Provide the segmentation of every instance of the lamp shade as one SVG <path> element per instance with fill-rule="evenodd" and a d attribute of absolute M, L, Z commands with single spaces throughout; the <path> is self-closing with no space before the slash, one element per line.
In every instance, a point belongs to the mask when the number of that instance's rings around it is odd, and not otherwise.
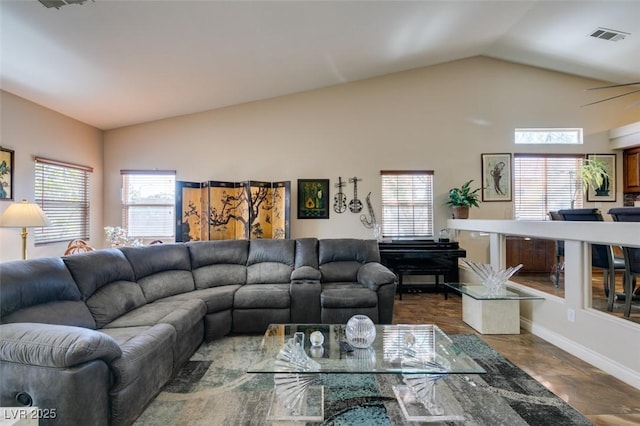
<path fill-rule="evenodd" d="M 52 224 L 43 211 L 37 204 L 29 203 L 25 200 L 21 201 L 23 202 L 11 204 L 5 211 L 0 218 L 0 227 L 6 227 L 25 228 L 36 227 L 49 226 Z"/>

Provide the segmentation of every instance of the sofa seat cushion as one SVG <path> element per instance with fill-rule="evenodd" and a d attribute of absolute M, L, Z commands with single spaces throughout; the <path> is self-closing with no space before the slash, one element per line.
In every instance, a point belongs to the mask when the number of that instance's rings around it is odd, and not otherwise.
<path fill-rule="evenodd" d="M 169 324 L 174 327 L 178 335 L 178 339 L 194 326 L 196 322 L 201 321 L 206 313 L 206 305 L 202 300 L 194 299 L 193 300 L 158 302 L 151 303 L 131 311 L 108 324 L 104 328 L 136 327 L 143 326 L 151 326 L 163 323 Z"/>
<path fill-rule="evenodd" d="M 324 308 L 359 308 L 376 307 L 378 302 L 376 293 L 356 283 L 327 283 L 322 285 L 321 300 L 321 306 Z"/>
<path fill-rule="evenodd" d="M 130 327 L 114 328 L 102 329 L 98 331 L 109 336 L 120 346 L 126 343 L 138 335 L 145 332 L 151 328 L 151 326 L 140 326 L 136 327 Z"/>
<path fill-rule="evenodd" d="M 290 284 L 246 284 L 236 291 L 234 298 L 234 309 L 274 308 L 289 308 L 290 304 L 290 295 L 289 290 Z"/>
<path fill-rule="evenodd" d="M 162 299 L 162 302 L 179 301 L 197 299 L 204 301 L 207 308 L 207 314 L 228 310 L 233 308 L 233 303 L 235 292 L 242 286 L 238 285 L 226 285 L 228 286 L 213 287 L 194 291 L 177 295 Z"/>

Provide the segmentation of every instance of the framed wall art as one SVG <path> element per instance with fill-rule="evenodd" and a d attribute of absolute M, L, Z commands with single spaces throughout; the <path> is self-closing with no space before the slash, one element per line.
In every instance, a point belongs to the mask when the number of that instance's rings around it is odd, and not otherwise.
<path fill-rule="evenodd" d="M 14 162 L 14 151 L 0 147 L 0 200 L 13 200 L 14 198 L 13 192 Z"/>
<path fill-rule="evenodd" d="M 587 154 L 586 159 L 589 161 L 596 161 L 602 164 L 603 168 L 607 171 L 609 177 L 604 179 L 603 183 L 597 188 L 589 184 L 587 186 L 587 202 L 616 202 L 616 154 Z"/>
<path fill-rule="evenodd" d="M 298 179 L 298 209 L 297 219 L 329 219 L 329 179 Z"/>
<path fill-rule="evenodd" d="M 512 201 L 512 157 L 511 153 L 498 153 L 496 154 L 481 154 L 482 164 L 482 202 L 507 201 Z"/>

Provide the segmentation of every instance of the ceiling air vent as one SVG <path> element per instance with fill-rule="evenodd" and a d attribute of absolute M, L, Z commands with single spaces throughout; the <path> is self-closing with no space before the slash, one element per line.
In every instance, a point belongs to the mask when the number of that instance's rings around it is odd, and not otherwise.
<path fill-rule="evenodd" d="M 625 32 L 599 27 L 590 34 L 591 37 L 593 37 L 610 41 L 617 41 L 622 40 L 631 34 Z"/>

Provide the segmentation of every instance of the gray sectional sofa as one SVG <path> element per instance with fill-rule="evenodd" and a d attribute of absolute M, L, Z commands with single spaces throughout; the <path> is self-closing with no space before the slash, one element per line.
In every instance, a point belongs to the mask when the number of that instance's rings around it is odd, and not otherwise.
<path fill-rule="evenodd" d="M 46 417 L 40 424 L 82 425 L 130 425 L 204 340 L 208 341 L 233 333 L 263 333 L 269 323 L 344 323 L 355 313 L 365 314 L 377 323 L 391 323 L 397 278 L 381 264 L 377 244 L 374 240 L 304 238 L 295 240 L 211 241 L 107 249 L 57 258 L 44 258 L 0 264 L 0 407 L 37 406 Z"/>

